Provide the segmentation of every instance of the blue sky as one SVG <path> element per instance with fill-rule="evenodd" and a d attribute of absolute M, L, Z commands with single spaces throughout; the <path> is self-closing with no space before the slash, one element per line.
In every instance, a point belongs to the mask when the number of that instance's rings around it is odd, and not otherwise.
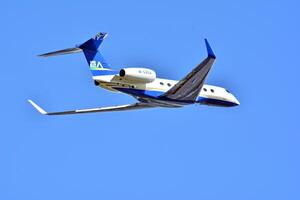
<path fill-rule="evenodd" d="M 52 199 L 131 199 L 229 199 L 300 199 L 299 122 L 299 49 L 299 1 L 188 1 L 95 1 L 67 2 L 53 1 L 2 2 L 0 10 L 1 35 L 1 78 L 0 175 L 0 199 Z M 208 38 L 217 56 L 217 60 L 206 82 L 225 87 L 233 92 L 241 102 L 241 106 L 232 108 L 220 108 L 200 106 L 191 106 L 180 109 L 159 109 L 125 112 L 51 117 L 39 115 L 28 103 L 26 99 L 31 98 L 50 111 L 132 103 L 134 99 L 126 95 L 110 93 L 94 86 L 84 56 L 79 54 L 46 59 L 38 58 L 37 54 L 69 47 L 83 42 L 101 30 L 110 33 L 101 48 L 106 60 L 117 69 L 124 67 L 147 67 L 155 69 L 159 76 L 179 80 L 206 56 L 203 38 Z"/>

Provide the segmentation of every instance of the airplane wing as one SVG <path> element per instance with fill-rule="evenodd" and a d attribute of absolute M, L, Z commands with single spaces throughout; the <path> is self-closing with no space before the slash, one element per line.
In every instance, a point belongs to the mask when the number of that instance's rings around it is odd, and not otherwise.
<path fill-rule="evenodd" d="M 73 110 L 58 112 L 47 112 L 31 100 L 28 100 L 31 105 L 38 111 L 42 114 L 45 115 L 65 115 L 74 114 L 89 113 L 100 112 L 119 111 L 131 110 L 148 108 L 152 108 L 154 107 L 145 103 L 140 103 L 140 102 L 132 104 L 122 105 L 106 107 L 102 107 L 87 109 L 83 109 Z"/>
<path fill-rule="evenodd" d="M 176 84 L 169 90 L 160 97 L 164 97 L 179 100 L 185 100 L 190 101 L 188 100 L 194 101 L 198 96 L 206 78 L 216 58 L 216 57 L 211 48 L 207 40 L 205 38 L 205 42 L 207 50 L 208 56 L 205 60 L 195 67 L 192 71 Z"/>

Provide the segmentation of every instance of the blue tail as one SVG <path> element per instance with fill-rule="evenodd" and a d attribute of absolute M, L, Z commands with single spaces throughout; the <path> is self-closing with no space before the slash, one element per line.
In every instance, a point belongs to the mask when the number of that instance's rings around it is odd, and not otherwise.
<path fill-rule="evenodd" d="M 39 56 L 46 57 L 69 54 L 76 53 L 83 51 L 84 54 L 89 66 L 93 76 L 110 75 L 116 74 L 115 73 L 115 71 L 111 70 L 111 69 L 110 65 L 106 62 L 101 54 L 98 50 L 99 47 L 107 35 L 107 33 L 100 32 L 94 37 L 90 39 L 84 43 L 75 47 L 56 51 L 43 54 Z"/>
<path fill-rule="evenodd" d="M 94 37 L 90 39 L 84 43 L 77 47 L 83 50 L 86 59 L 91 69 L 92 68 L 109 69 L 111 68 L 109 64 L 106 62 L 101 54 L 98 50 L 99 46 L 100 46 L 104 39 L 107 35 L 107 33 L 104 33 L 100 32 Z"/>

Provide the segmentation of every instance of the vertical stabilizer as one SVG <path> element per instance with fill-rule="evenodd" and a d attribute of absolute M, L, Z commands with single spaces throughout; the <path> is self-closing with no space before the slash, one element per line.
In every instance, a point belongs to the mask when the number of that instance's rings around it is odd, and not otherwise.
<path fill-rule="evenodd" d="M 105 60 L 101 54 L 98 50 L 98 49 L 105 38 L 106 38 L 107 34 L 107 33 L 100 32 L 94 37 L 90 39 L 84 43 L 77 47 L 79 48 L 83 51 L 87 61 L 91 69 L 97 68 L 102 69 L 109 69 L 111 68 L 107 62 Z"/>

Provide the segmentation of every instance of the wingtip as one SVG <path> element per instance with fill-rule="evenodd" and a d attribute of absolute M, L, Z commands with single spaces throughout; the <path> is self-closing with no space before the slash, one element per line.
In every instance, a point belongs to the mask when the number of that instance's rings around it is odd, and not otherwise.
<path fill-rule="evenodd" d="M 49 57 L 49 53 L 43 53 L 45 54 L 41 54 L 35 55 L 38 57 L 43 57 L 44 58 Z"/>
<path fill-rule="evenodd" d="M 205 43 L 208 55 L 208 57 L 213 58 L 215 59 L 216 57 L 207 39 L 205 37 Z"/>
<path fill-rule="evenodd" d="M 28 99 L 28 102 L 40 113 L 44 115 L 48 114 L 47 113 L 46 111 L 39 106 L 34 102 L 32 100 Z"/>

